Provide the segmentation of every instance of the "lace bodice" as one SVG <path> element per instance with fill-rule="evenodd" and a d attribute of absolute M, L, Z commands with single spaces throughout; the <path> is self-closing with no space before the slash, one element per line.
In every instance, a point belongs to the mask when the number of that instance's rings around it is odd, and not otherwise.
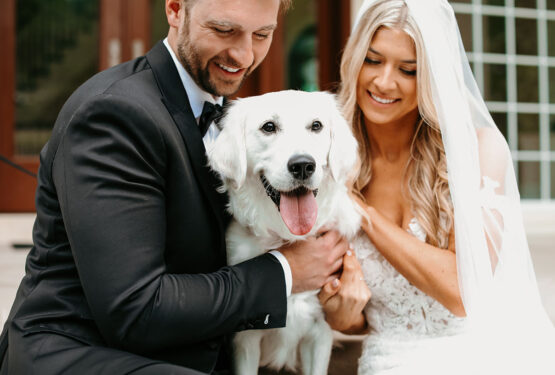
<path fill-rule="evenodd" d="M 365 311 L 369 324 L 373 330 L 372 335 L 386 336 L 392 338 L 399 336 L 405 338 L 409 336 L 418 337 L 424 337 L 449 335 L 461 331 L 465 319 L 458 318 L 452 314 L 441 304 L 415 287 L 390 264 L 379 252 L 364 233 L 361 233 L 354 242 L 354 248 L 363 270 L 364 276 L 372 292 L 372 298 Z M 409 224 L 409 232 L 420 240 L 425 241 L 426 235 L 415 218 Z"/>
<path fill-rule="evenodd" d="M 379 252 L 362 231 L 352 245 L 361 264 L 365 279 L 372 292 L 371 300 L 364 310 L 371 330 L 363 344 L 363 354 L 359 361 L 359 375 L 376 374 L 383 370 L 394 368 L 397 364 L 401 363 L 425 342 L 430 342 L 432 338 L 449 337 L 464 332 L 465 322 L 464 318 L 458 318 L 437 301 L 415 287 L 390 264 Z M 409 225 L 409 232 L 420 240 L 425 242 L 426 236 L 417 220 L 413 219 Z"/>

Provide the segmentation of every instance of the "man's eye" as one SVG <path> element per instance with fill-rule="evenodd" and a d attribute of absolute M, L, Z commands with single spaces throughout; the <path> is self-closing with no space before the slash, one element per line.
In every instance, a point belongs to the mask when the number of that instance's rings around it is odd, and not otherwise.
<path fill-rule="evenodd" d="M 270 35 L 271 34 L 266 34 L 256 33 L 254 34 L 256 38 L 260 40 L 267 39 Z"/>
<path fill-rule="evenodd" d="M 229 34 L 233 32 L 233 30 L 231 29 L 226 29 L 214 28 L 214 29 L 217 33 L 224 34 Z"/>
<path fill-rule="evenodd" d="M 314 121 L 311 126 L 311 131 L 316 132 L 318 132 L 322 130 L 323 126 L 321 122 L 319 121 Z"/>
<path fill-rule="evenodd" d="M 277 130 L 276 124 L 270 121 L 265 123 L 264 123 L 261 128 L 262 131 L 269 134 L 270 133 L 275 133 Z"/>

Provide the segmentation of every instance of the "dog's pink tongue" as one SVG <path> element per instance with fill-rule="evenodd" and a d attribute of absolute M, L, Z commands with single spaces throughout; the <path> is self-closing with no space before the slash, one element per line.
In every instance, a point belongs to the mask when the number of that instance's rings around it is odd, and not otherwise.
<path fill-rule="evenodd" d="M 292 234 L 299 235 L 303 235 L 309 232 L 314 225 L 317 217 L 317 204 L 314 195 L 311 191 L 307 191 L 304 195 L 291 195 L 281 194 L 280 201 L 280 211 L 282 219 Z"/>

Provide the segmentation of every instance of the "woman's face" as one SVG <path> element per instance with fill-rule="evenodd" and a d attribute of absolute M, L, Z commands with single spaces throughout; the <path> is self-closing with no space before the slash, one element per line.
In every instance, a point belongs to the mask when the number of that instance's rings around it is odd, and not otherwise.
<path fill-rule="evenodd" d="M 415 121 L 414 117 L 418 112 L 417 106 L 416 53 L 414 43 L 411 37 L 402 30 L 381 27 L 374 35 L 358 78 L 357 85 L 357 102 L 363 113 L 367 123 L 382 125 L 410 121 Z"/>

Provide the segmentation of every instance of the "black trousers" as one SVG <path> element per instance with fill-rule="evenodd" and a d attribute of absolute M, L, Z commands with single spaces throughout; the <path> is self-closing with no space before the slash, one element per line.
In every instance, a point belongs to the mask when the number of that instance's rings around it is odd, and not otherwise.
<path fill-rule="evenodd" d="M 207 375 L 195 370 L 157 361 L 127 352 L 109 348 L 87 345 L 73 338 L 53 333 L 37 333 L 24 337 L 10 334 L 10 340 L 32 340 L 22 345 L 8 345 L 6 354 L 0 364 L 0 375 L 38 374 L 43 375 L 84 375 L 88 374 L 95 375 L 118 375 L 122 374 L 145 375 Z M 12 352 L 15 348 L 26 348 L 38 348 L 34 353 Z"/>

